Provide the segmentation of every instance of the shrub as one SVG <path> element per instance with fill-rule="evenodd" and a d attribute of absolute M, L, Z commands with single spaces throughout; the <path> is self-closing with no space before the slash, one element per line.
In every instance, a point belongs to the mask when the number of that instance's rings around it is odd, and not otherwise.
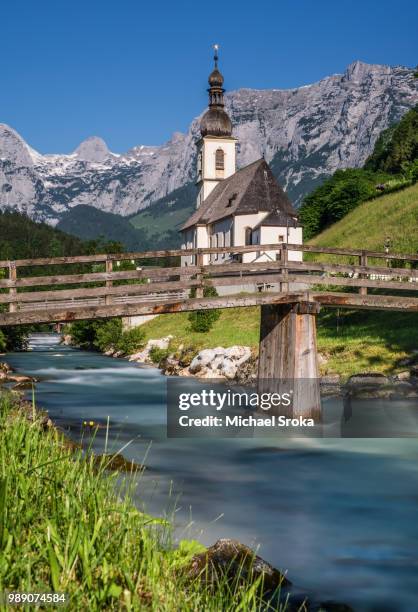
<path fill-rule="evenodd" d="M 73 343 L 81 348 L 91 348 L 95 346 L 95 342 L 96 338 L 97 328 L 101 323 L 98 321 L 77 321 L 72 323 L 69 329 Z"/>
<path fill-rule="evenodd" d="M 138 350 L 144 345 L 145 335 L 143 331 L 140 327 L 136 327 L 129 330 L 122 332 L 121 336 L 118 341 L 116 348 L 121 351 L 125 354 L 132 354 Z"/>
<path fill-rule="evenodd" d="M 0 352 L 6 351 L 6 338 L 0 328 Z"/>
<path fill-rule="evenodd" d="M 221 309 L 214 309 L 210 310 L 191 311 L 188 318 L 191 324 L 191 331 L 202 333 L 208 332 L 221 315 Z M 203 289 L 203 297 L 214 297 L 219 296 L 215 287 L 208 286 Z M 196 291 L 194 287 L 190 293 L 190 297 L 196 297 Z"/>
<path fill-rule="evenodd" d="M 18 351 L 27 349 L 28 343 L 28 337 L 32 330 L 31 326 L 24 325 L 22 326 L 8 326 L 0 329 L 0 351 Z"/>
<path fill-rule="evenodd" d="M 149 353 L 149 356 L 152 362 L 158 365 L 162 361 L 168 357 L 170 353 L 170 349 L 168 348 L 164 349 L 156 346 L 152 346 Z"/>
<path fill-rule="evenodd" d="M 95 337 L 93 343 L 99 350 L 104 351 L 111 349 L 123 350 L 118 347 L 121 340 L 123 331 L 122 328 L 122 320 L 119 318 L 114 318 L 106 321 L 97 327 Z"/>

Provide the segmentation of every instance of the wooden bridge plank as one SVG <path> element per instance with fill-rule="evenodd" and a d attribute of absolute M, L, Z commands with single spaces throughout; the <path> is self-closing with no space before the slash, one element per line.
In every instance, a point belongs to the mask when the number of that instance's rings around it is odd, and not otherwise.
<path fill-rule="evenodd" d="M 275 243 L 263 245 L 249 245 L 238 247 L 212 247 L 196 249 L 183 249 L 136 252 L 74 256 L 47 258 L 37 258 L 16 260 L 16 267 L 22 267 L 67 264 L 92 263 L 103 263 L 107 261 L 136 260 L 155 258 L 167 258 L 201 254 L 244 253 L 262 251 L 280 251 L 283 245 Z M 287 246 L 288 250 L 294 251 L 349 256 L 360 256 L 364 253 L 368 258 L 380 258 L 390 260 L 401 260 L 414 262 L 418 261 L 418 254 L 387 253 L 357 249 L 352 249 L 328 247 L 321 247 L 313 245 L 288 243 Z M 0 260 L 0 268 L 9 268 L 9 260 Z"/>
<path fill-rule="evenodd" d="M 117 296 L 147 294 L 160 291 L 174 291 L 193 287 L 199 285 L 199 281 L 169 281 L 171 282 L 153 283 L 149 283 L 134 285 L 130 284 L 113 287 L 93 287 L 77 289 L 67 289 L 52 291 L 23 292 L 19 293 L 13 297 L 7 294 L 0 294 L 0 303 L 7 303 L 14 302 L 25 303 L 38 301 L 42 302 L 69 299 L 67 300 L 104 296 L 108 295 Z"/>
<path fill-rule="evenodd" d="M 151 314 L 158 314 L 198 310 L 206 310 L 216 308 L 227 308 L 253 306 L 271 303 L 293 303 L 301 300 L 304 294 L 300 293 L 283 294 L 279 293 L 255 293 L 246 295 L 187 299 L 169 302 L 165 300 L 160 302 L 149 302 L 121 304 L 114 304 L 107 306 L 74 307 L 66 309 L 47 309 L 34 312 L 28 311 L 19 311 L 15 313 L 0 313 L 0 325 L 13 325 L 43 322 L 59 322 L 88 319 Z"/>

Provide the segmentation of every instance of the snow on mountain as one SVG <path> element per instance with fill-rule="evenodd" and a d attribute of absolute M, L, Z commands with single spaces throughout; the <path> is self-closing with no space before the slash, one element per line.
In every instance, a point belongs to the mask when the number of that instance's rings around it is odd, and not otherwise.
<path fill-rule="evenodd" d="M 342 75 L 333 75 L 313 84 L 289 90 L 262 90 L 242 89 L 226 94 L 226 105 L 234 125 L 234 134 L 239 139 L 238 162 L 241 167 L 264 155 L 295 204 L 321 180 L 339 168 L 361 166 L 371 151 L 380 132 L 399 119 L 410 108 L 418 103 L 418 86 L 411 69 L 354 62 Z M 102 138 L 92 137 L 82 142 L 71 155 L 42 155 L 30 148 L 12 128 L 0 123 L 0 208 L 10 207 L 25 212 L 33 218 L 55 224 L 65 211 L 79 204 L 87 204 L 108 212 L 129 215 L 142 209 L 194 179 L 196 150 L 200 118 L 195 118 L 186 134 L 176 133 L 162 146 L 137 146 L 122 154 L 111 153 Z"/>

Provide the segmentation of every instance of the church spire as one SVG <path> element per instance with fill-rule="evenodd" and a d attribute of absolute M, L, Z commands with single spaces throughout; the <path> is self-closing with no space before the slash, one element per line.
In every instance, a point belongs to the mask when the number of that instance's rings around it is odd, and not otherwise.
<path fill-rule="evenodd" d="M 213 45 L 214 53 L 214 69 L 209 76 L 208 82 L 210 86 L 208 90 L 209 96 L 209 107 L 213 107 L 224 108 L 224 102 L 223 95 L 225 90 L 223 88 L 224 79 L 221 73 L 218 68 L 218 61 L 219 57 L 218 54 L 219 48 L 218 44 Z"/>
<path fill-rule="evenodd" d="M 214 69 L 210 74 L 208 79 L 209 87 L 208 91 L 209 95 L 209 107 L 202 119 L 201 124 L 201 132 L 202 136 L 230 137 L 232 133 L 232 123 L 224 108 L 224 78 L 218 68 L 219 54 L 218 56 L 219 45 L 213 45 L 214 53 Z"/>

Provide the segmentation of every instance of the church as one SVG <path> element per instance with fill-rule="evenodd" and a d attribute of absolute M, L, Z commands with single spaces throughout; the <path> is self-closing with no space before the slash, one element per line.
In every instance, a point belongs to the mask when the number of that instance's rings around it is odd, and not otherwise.
<path fill-rule="evenodd" d="M 204 255 L 203 264 L 227 263 L 233 261 L 249 263 L 276 259 L 277 251 L 263 251 L 262 245 L 281 243 L 302 244 L 302 229 L 295 211 L 288 197 L 278 183 L 268 165 L 263 158 L 237 170 L 236 163 L 236 139 L 232 134 L 232 122 L 224 107 L 224 79 L 218 68 L 218 53 L 215 45 L 214 68 L 209 77 L 209 107 L 201 119 L 200 129 L 201 137 L 198 143 L 197 179 L 198 193 L 196 210 L 181 228 L 183 249 L 255 245 L 254 253 L 236 254 L 232 253 Z M 289 250 L 288 261 L 301 261 L 303 253 Z M 195 256 L 183 256 L 182 265 L 186 266 L 195 264 Z"/>

